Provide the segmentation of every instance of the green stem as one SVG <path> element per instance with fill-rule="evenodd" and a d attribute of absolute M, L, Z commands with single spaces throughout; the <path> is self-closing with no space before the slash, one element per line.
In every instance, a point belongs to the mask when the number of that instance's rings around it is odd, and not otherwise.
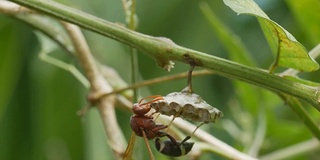
<path fill-rule="evenodd" d="M 291 108 L 295 112 L 308 128 L 312 133 L 318 140 L 320 143 L 320 130 L 316 122 L 312 119 L 299 100 L 295 98 L 288 96 L 284 95 L 280 95 L 280 97 L 282 97 L 284 101 L 288 102 L 287 103 Z"/>
<path fill-rule="evenodd" d="M 301 154 L 307 153 L 313 151 L 316 153 L 320 146 L 319 141 L 318 141 L 315 139 L 309 139 L 311 140 L 307 140 L 282 149 L 275 150 L 275 151 L 259 157 L 259 159 L 264 160 L 279 160 L 288 159 L 292 159 L 298 155 L 303 155 Z"/>
<path fill-rule="evenodd" d="M 129 1 L 126 0 L 122 1 L 125 14 L 126 15 L 127 25 L 130 30 L 135 30 L 136 26 L 135 17 L 135 10 L 136 2 L 135 0 L 131 0 Z M 138 57 L 137 52 L 135 48 L 130 47 L 131 66 L 131 84 L 135 84 L 137 82 L 138 78 L 138 69 L 139 65 L 138 64 Z M 138 102 L 138 88 L 133 88 L 133 102 Z"/>
<path fill-rule="evenodd" d="M 137 51 L 136 49 L 131 47 L 130 50 L 131 55 L 132 73 L 132 79 L 131 84 L 135 84 L 137 82 L 138 78 L 139 68 L 138 70 L 139 66 Z M 131 6 L 127 9 L 129 9 L 130 15 L 128 15 L 130 20 L 128 24 L 128 28 L 131 30 L 135 30 L 136 26 L 135 17 L 135 12 L 136 2 L 135 0 L 131 0 Z M 138 88 L 134 88 L 133 91 L 133 98 L 134 102 L 138 102 Z"/>
<path fill-rule="evenodd" d="M 130 48 L 131 66 L 131 85 L 136 83 L 138 78 L 138 67 L 139 67 L 138 63 L 138 59 L 136 50 L 134 48 Z M 134 88 L 133 91 L 133 102 L 137 102 L 139 101 L 138 98 L 138 88 Z"/>
<path fill-rule="evenodd" d="M 136 8 L 136 0 L 131 0 L 130 13 L 130 18 L 129 16 L 130 20 L 129 25 L 129 29 L 134 30 L 136 29 L 136 23 L 137 23 L 135 18 L 136 16 L 136 12 L 135 14 Z"/>
<path fill-rule="evenodd" d="M 12 0 L 15 2 L 25 6 L 33 8 L 37 10 L 75 24 L 87 29 L 106 36 L 129 45 L 142 51 L 155 59 L 159 62 L 165 62 L 171 60 L 175 60 L 213 70 L 219 74 L 229 78 L 233 78 L 257 85 L 279 93 L 284 93 L 307 101 L 319 111 L 320 111 L 320 100 L 317 88 L 313 88 L 308 86 L 285 79 L 275 75 L 269 74 L 265 71 L 255 68 L 248 67 L 243 65 L 207 54 L 186 48 L 177 45 L 164 38 L 154 37 L 135 32 L 110 22 L 101 19 L 75 9 L 53 1 L 33 0 Z"/>

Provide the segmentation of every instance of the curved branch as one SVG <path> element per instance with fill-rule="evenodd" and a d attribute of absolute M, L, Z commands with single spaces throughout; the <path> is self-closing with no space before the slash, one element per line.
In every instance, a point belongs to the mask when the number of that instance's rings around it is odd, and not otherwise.
<path fill-rule="evenodd" d="M 95 59 L 94 59 L 83 35 L 79 27 L 72 24 L 67 23 L 63 23 L 72 40 L 73 43 L 76 50 L 76 54 L 81 64 L 85 71 L 87 77 L 90 82 L 91 88 L 91 93 L 93 96 L 93 98 L 98 94 L 111 92 L 113 90 L 110 84 L 104 79 L 102 74 L 99 70 L 96 63 Z M 104 128 L 109 141 L 110 146 L 113 150 L 116 159 L 121 159 L 125 146 L 125 139 L 119 126 L 117 122 L 114 106 L 115 96 L 102 97 L 98 99 L 94 99 L 93 100 L 97 101 L 97 104 Z"/>
<path fill-rule="evenodd" d="M 260 86 L 275 92 L 287 94 L 307 101 L 319 111 L 320 111 L 320 96 L 318 88 L 308 86 L 282 78 L 278 76 L 270 74 L 263 70 L 250 67 L 207 54 L 179 46 L 170 41 L 169 39 L 149 36 L 128 29 L 85 13 L 81 11 L 61 4 L 53 1 L 33 0 L 12 0 L 15 2 L 25 6 L 33 8 L 64 20 L 78 25 L 84 28 L 106 36 L 129 45 L 142 51 L 155 59 L 162 67 L 167 66 L 170 60 L 175 60 L 213 70 L 217 73 L 223 76 L 240 80 L 256 85 Z"/>

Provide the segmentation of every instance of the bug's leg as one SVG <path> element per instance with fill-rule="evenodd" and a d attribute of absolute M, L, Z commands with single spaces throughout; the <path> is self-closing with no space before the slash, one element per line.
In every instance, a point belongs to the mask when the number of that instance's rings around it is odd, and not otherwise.
<path fill-rule="evenodd" d="M 160 115 L 160 113 L 158 113 L 154 118 L 154 120 L 155 122 Z M 152 116 L 158 112 L 155 112 L 150 115 L 151 116 Z"/>
<path fill-rule="evenodd" d="M 196 132 L 196 130 L 204 124 L 206 123 L 200 123 L 195 129 L 192 133 L 191 136 Z"/>
<path fill-rule="evenodd" d="M 144 130 L 142 129 L 141 129 L 144 140 L 146 144 L 147 148 L 148 151 L 150 156 L 150 160 L 155 160 L 155 158 L 151 150 L 150 146 L 148 142 L 148 139 Z"/>
<path fill-rule="evenodd" d="M 173 122 L 176 117 L 180 117 L 178 116 L 182 113 L 181 110 L 179 111 L 175 114 L 170 122 L 167 126 L 168 126 L 168 128 L 166 132 L 168 133 L 169 131 L 170 126 Z"/>
<path fill-rule="evenodd" d="M 173 144 L 178 145 L 178 143 L 175 138 L 171 136 L 171 135 L 166 133 L 165 136 L 167 136 Z"/>
<path fill-rule="evenodd" d="M 168 133 L 171 125 L 176 117 L 176 115 L 174 115 L 172 119 L 168 125 L 167 124 L 168 127 L 166 131 L 166 133 Z"/>
<path fill-rule="evenodd" d="M 184 143 L 192 137 L 190 136 L 188 136 L 180 142 L 180 145 Z"/>
<path fill-rule="evenodd" d="M 132 159 L 132 155 L 135 141 L 136 136 L 134 132 L 133 131 L 130 138 L 130 142 L 129 140 L 128 145 L 122 158 L 124 159 L 122 160 L 130 160 Z"/>
<path fill-rule="evenodd" d="M 162 130 L 168 127 L 168 126 L 163 125 L 159 124 L 157 125 L 155 126 L 157 127 L 152 128 L 151 131 L 153 132 L 157 132 Z"/>

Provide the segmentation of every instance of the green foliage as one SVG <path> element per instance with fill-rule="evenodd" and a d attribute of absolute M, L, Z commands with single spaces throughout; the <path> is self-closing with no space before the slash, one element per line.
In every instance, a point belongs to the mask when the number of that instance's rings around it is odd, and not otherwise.
<path fill-rule="evenodd" d="M 314 71 L 319 69 L 319 64 L 312 59 L 308 54 L 304 46 L 297 41 L 291 34 L 278 24 L 270 19 L 259 7 L 254 1 L 250 0 L 237 0 L 239 1 L 231 0 L 224 0 L 225 4 L 229 6 L 232 9 L 239 14 L 249 14 L 257 17 L 259 21 L 265 35 L 273 52 L 277 55 L 274 64 L 270 69 L 272 73 L 276 66 L 281 66 L 289 68 L 292 68 L 303 71 Z"/>
<path fill-rule="evenodd" d="M 54 41 L 48 41 L 38 34 L 34 35 L 32 31 L 38 28 L 30 28 L 18 20 L 13 20 L 4 15 L 0 15 L 0 73 L 0 159 L 88 159 L 92 160 L 109 159 L 114 159 L 102 126 L 100 117 L 96 109 L 91 109 L 83 119 L 75 115 L 77 111 L 86 105 L 85 95 L 89 92 L 85 87 L 87 83 L 74 67 L 80 68 L 75 57 L 54 47 L 46 51 L 40 50 L 53 45 Z M 257 36 L 261 30 L 255 20 L 244 16 L 237 16 L 231 12 L 230 8 L 239 14 L 249 14 L 257 17 L 272 52 L 277 55 L 273 67 L 279 66 L 311 72 L 302 77 L 288 78 L 293 81 L 314 87 L 319 87 L 319 74 L 313 74 L 320 67 L 308 54 L 304 46 L 314 46 L 320 42 L 320 18 L 318 12 L 320 8 L 319 2 L 315 0 L 292 0 L 268 2 L 259 6 L 250 0 L 223 0 L 227 7 L 220 1 L 201 2 L 198 9 L 198 1 L 138 1 L 136 5 L 136 14 L 139 20 L 138 32 L 170 38 L 177 44 L 216 55 L 252 67 L 258 67 L 271 64 L 271 55 L 268 50 L 258 48 L 268 46 L 263 36 Z M 276 152 L 292 159 L 319 159 L 319 147 L 310 148 L 302 153 L 298 150 L 289 152 L 281 152 L 281 149 L 305 142 L 314 136 L 319 129 L 312 126 L 320 123 L 319 113 L 307 103 L 285 95 L 276 94 L 248 83 L 235 80 L 230 81 L 216 75 L 210 75 L 203 77 L 195 77 L 193 86 L 196 93 L 202 96 L 206 101 L 224 112 L 224 118 L 213 125 L 209 124 L 201 127 L 214 136 L 246 154 L 264 158 Z M 129 52 L 126 45 L 85 31 L 86 38 L 95 56 L 102 63 L 113 67 L 128 83 L 130 78 Z M 98 17 L 102 17 L 113 22 L 125 22 L 125 14 L 119 1 L 63 1 L 66 3 Z M 169 74 L 159 68 L 151 58 L 139 53 L 139 72 L 143 80 Z M 180 91 L 185 85 L 186 80 L 176 80 L 155 85 L 141 91 L 142 96 L 154 94 L 166 94 L 175 91 Z M 131 132 L 129 125 L 130 113 L 119 109 L 117 113 L 119 124 L 128 139 Z M 148 159 L 144 143 L 138 138 L 134 152 L 139 159 Z M 286 29 L 287 21 L 276 22 L 270 19 L 279 19 L 280 14 L 286 14 L 294 23 L 290 27 L 290 34 Z M 199 159 L 223 159 L 223 153 L 220 155 L 207 148 L 207 153 Z M 177 63 L 171 72 L 178 73 L 189 70 L 187 66 L 181 63 Z M 157 159 L 170 159 L 154 150 L 154 144 L 150 140 L 150 144 Z M 296 39 L 292 35 L 305 35 L 301 44 Z M 36 56 L 40 52 L 48 58 L 44 61 Z M 267 17 L 276 9 L 279 17 Z M 303 79 L 309 75 L 313 75 L 314 79 Z M 304 123 L 309 117 L 311 121 Z M 249 41 L 254 40 L 254 45 Z M 286 10 L 287 6 L 291 11 Z"/>

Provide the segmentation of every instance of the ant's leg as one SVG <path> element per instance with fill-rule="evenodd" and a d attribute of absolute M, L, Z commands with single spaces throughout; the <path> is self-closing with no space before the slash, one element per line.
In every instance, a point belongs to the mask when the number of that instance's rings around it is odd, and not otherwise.
<path fill-rule="evenodd" d="M 160 114 L 159 112 L 155 118 L 154 116 L 154 121 L 158 120 L 157 119 L 160 115 Z M 151 117 L 158 112 L 155 112 L 150 115 Z"/>
<path fill-rule="evenodd" d="M 162 131 L 158 131 L 157 134 L 157 136 L 158 140 L 160 136 L 161 137 L 167 136 L 167 133 L 166 133 Z"/>
<path fill-rule="evenodd" d="M 165 135 L 170 139 L 171 142 L 178 146 L 179 145 L 183 144 L 188 140 L 192 137 L 190 136 L 188 136 L 185 138 L 179 143 L 177 142 L 175 138 L 168 134 Z"/>
<path fill-rule="evenodd" d="M 150 146 L 148 142 L 148 139 L 144 130 L 142 129 L 141 129 L 144 140 L 146 144 L 147 148 L 148 151 L 150 156 L 150 160 L 155 160 L 155 158 L 151 150 Z"/>
<path fill-rule="evenodd" d="M 181 110 L 177 112 L 173 117 L 173 118 L 168 125 L 168 128 L 166 132 L 168 133 L 171 125 L 176 117 L 180 117 L 178 116 L 182 113 Z"/>
<path fill-rule="evenodd" d="M 161 125 L 156 125 L 156 127 L 152 128 L 151 131 L 153 132 L 157 132 L 164 129 L 168 127 L 169 126 Z"/>
<path fill-rule="evenodd" d="M 200 123 L 202 124 L 198 125 L 192 133 L 191 136 L 196 132 L 196 130 L 204 124 L 206 123 Z"/>
<path fill-rule="evenodd" d="M 182 144 L 184 143 L 192 137 L 190 136 L 188 136 L 179 143 Z"/>
<path fill-rule="evenodd" d="M 134 132 L 132 132 L 131 136 L 126 149 L 123 156 L 123 160 L 130 159 L 132 158 L 132 154 L 134 146 L 136 136 Z"/>
<path fill-rule="evenodd" d="M 168 125 L 168 127 L 166 131 L 166 133 L 168 133 L 171 125 L 176 117 L 175 114 L 172 119 Z"/>
<path fill-rule="evenodd" d="M 178 143 L 175 138 L 171 136 L 171 135 L 166 133 L 165 136 L 167 136 L 173 144 L 178 145 Z"/>

